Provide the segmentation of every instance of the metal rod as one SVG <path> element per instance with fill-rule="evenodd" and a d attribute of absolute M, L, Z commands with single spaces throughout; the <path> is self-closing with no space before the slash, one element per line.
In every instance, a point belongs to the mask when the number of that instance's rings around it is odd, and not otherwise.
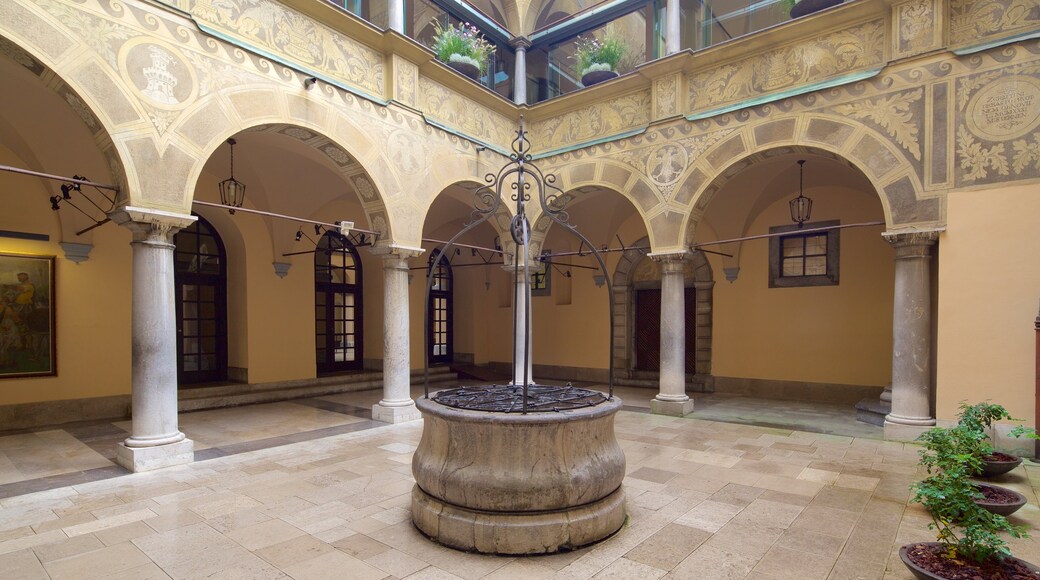
<path fill-rule="evenodd" d="M 560 252 L 545 254 L 541 255 L 544 257 L 579 256 L 583 256 L 581 257 L 592 255 L 592 251 L 580 251 L 564 252 Z M 598 250 L 599 253 L 604 253 L 621 252 L 633 250 L 649 250 L 649 247 L 623 247 L 621 248 L 606 248 Z"/>
<path fill-rule="evenodd" d="M 455 247 L 488 251 L 499 254 L 506 254 L 503 250 L 496 249 L 459 243 L 454 243 L 453 246 Z M 420 241 L 431 243 L 440 244 L 446 244 L 446 241 L 424 238 Z"/>
<path fill-rule="evenodd" d="M 838 229 L 884 225 L 886 221 L 876 221 L 872 222 L 868 222 L 813 228 L 809 228 L 784 232 L 779 232 L 714 241 L 691 244 L 689 248 L 698 249 L 702 246 L 709 245 L 716 245 L 732 243 L 758 239 L 762 239 L 799 234 L 823 232 Z"/>
<path fill-rule="evenodd" d="M 490 262 L 486 263 L 475 263 L 457 264 L 451 265 L 452 269 L 465 267 L 482 266 L 500 266 L 504 265 L 504 262 Z M 417 267 L 410 267 L 409 270 L 427 270 L 429 266 L 419 266 Z"/>
<path fill-rule="evenodd" d="M 74 233 L 78 236 L 82 234 L 92 230 L 111 221 L 111 219 L 107 217 L 100 221 L 99 221 L 92 225 Z"/>
<path fill-rule="evenodd" d="M 601 269 L 597 266 L 590 266 L 578 264 L 568 263 L 563 263 L 555 262 L 548 260 L 540 260 L 542 263 L 556 267 L 577 268 L 584 269 L 597 270 Z"/>
<path fill-rule="evenodd" d="M 0 170 L 26 175 L 34 176 L 57 181 L 67 182 L 85 185 L 112 190 L 119 192 L 119 186 L 96 183 L 85 179 L 79 179 L 50 174 L 24 169 L 4 165 L 0 165 Z"/>
<path fill-rule="evenodd" d="M 306 223 L 323 226 L 338 231 L 340 227 L 338 224 L 324 222 L 259 210 L 252 209 L 196 200 L 191 203 L 205 206 L 226 209 L 270 217 L 284 219 L 296 222 Z M 378 237 L 382 235 L 380 232 L 353 227 L 351 227 L 350 232 L 361 232 L 371 234 Z"/>

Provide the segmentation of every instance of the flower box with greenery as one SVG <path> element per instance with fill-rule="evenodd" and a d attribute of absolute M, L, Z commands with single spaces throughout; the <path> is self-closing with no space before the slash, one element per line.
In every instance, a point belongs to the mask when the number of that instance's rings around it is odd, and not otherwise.
<path fill-rule="evenodd" d="M 970 450 L 981 459 L 981 467 L 975 475 L 986 477 L 994 477 L 1009 472 L 1022 463 L 1022 458 L 995 450 L 993 444 L 994 423 L 1001 420 L 1016 421 L 1003 406 L 986 402 L 978 403 L 971 405 L 961 402 L 958 425 L 967 428 L 976 434 L 976 443 Z M 1031 438 L 1037 438 L 1035 430 L 1019 425 L 1009 431 L 1009 435 L 1016 438 L 1024 435 Z"/>
<path fill-rule="evenodd" d="M 781 0 L 778 5 L 787 10 L 792 19 L 811 14 L 842 3 L 844 0 Z"/>
<path fill-rule="evenodd" d="M 900 549 L 900 557 L 916 578 L 927 579 L 933 578 L 1040 579 L 1040 568 L 1012 557 L 1007 543 L 999 534 L 1006 533 L 1015 538 L 1028 538 L 1025 528 L 1013 525 L 1004 517 L 983 509 L 977 502 L 983 495 L 969 476 L 981 467 L 981 461 L 971 450 L 977 443 L 977 434 L 967 427 L 959 425 L 952 428 L 935 428 L 921 435 L 917 440 L 924 444 L 919 463 L 927 468 L 928 477 L 914 485 L 912 503 L 920 503 L 931 513 L 932 521 L 928 527 L 936 532 L 938 542 L 925 542 L 906 545 Z"/>
<path fill-rule="evenodd" d="M 486 72 L 489 58 L 495 47 L 481 35 L 477 28 L 465 22 L 455 25 L 443 24 L 436 18 L 433 22 L 434 27 L 433 48 L 437 59 L 472 79 L 476 79 Z"/>
<path fill-rule="evenodd" d="M 617 68 L 626 51 L 626 46 L 621 36 L 615 33 L 607 31 L 600 40 L 594 36 L 578 37 L 573 57 L 577 62 L 577 68 L 583 86 L 589 86 L 618 76 Z"/>

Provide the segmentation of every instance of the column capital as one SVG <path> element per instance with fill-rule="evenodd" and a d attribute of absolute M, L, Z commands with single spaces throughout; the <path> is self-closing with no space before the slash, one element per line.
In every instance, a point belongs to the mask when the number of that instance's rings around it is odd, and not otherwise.
<path fill-rule="evenodd" d="M 531 42 L 528 38 L 523 36 L 513 38 L 508 41 L 509 45 L 516 50 L 523 50 L 525 51 L 532 46 Z"/>
<path fill-rule="evenodd" d="M 197 221 L 197 217 L 189 215 L 148 208 L 142 208 L 130 206 L 122 206 L 109 213 L 108 217 L 114 222 L 133 231 L 134 241 L 172 242 L 173 235 Z"/>
<path fill-rule="evenodd" d="M 412 247 L 386 242 L 380 242 L 370 247 L 369 252 L 386 260 L 395 259 L 407 259 L 417 257 L 423 254 L 425 250 L 417 247 Z"/>
<path fill-rule="evenodd" d="M 651 253 L 646 255 L 653 260 L 661 264 L 662 275 L 671 274 L 683 274 L 685 269 L 686 259 L 690 254 L 684 250 L 673 252 Z"/>
<path fill-rule="evenodd" d="M 917 230 L 905 231 L 891 231 L 883 232 L 882 235 L 890 244 L 897 248 L 904 246 L 922 246 L 927 247 L 933 245 L 937 242 L 940 233 L 945 231 L 945 228 L 921 231 Z"/>

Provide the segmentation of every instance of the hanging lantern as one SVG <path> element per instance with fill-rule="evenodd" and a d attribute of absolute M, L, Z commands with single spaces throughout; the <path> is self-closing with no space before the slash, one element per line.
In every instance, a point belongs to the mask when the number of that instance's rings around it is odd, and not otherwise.
<path fill-rule="evenodd" d="M 233 168 L 234 158 L 233 148 L 236 143 L 235 139 L 228 139 L 227 143 L 229 144 L 231 151 L 230 176 L 229 178 L 219 183 L 220 197 L 222 205 L 236 207 L 240 207 L 243 205 L 246 186 L 234 178 Z M 235 209 L 229 209 L 229 214 L 235 214 Z"/>
<path fill-rule="evenodd" d="M 813 201 L 811 198 L 806 197 L 803 193 L 804 181 L 804 177 L 803 173 L 805 160 L 798 160 L 800 177 L 799 182 L 799 196 L 789 202 L 791 218 L 800 228 L 810 219 Z"/>

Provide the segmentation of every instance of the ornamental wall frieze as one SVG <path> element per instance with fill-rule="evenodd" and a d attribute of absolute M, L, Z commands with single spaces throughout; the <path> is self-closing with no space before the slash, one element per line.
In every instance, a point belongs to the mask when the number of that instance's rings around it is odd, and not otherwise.
<path fill-rule="evenodd" d="M 321 71 L 322 75 L 359 88 L 372 95 L 381 96 L 384 89 L 384 66 L 382 54 L 336 32 L 311 18 L 271 0 L 192 0 L 188 10 L 197 23 L 269 54 L 276 55 L 301 65 L 305 68 Z"/>
<path fill-rule="evenodd" d="M 893 48 L 893 58 L 900 59 L 941 48 L 942 38 L 941 28 L 942 0 L 910 0 L 894 7 L 894 20 L 893 24 L 895 41 Z"/>
<path fill-rule="evenodd" d="M 954 172 L 956 186 L 977 185 L 1040 178 L 1040 61 L 1010 66 L 958 78 L 954 88 L 955 147 Z"/>
<path fill-rule="evenodd" d="M 980 45 L 1031 30 L 1035 30 L 1040 24 L 1040 11 L 1036 0 L 950 0 L 950 48 L 960 48 Z"/>
<path fill-rule="evenodd" d="M 531 140 L 542 150 L 553 150 L 575 144 L 612 136 L 625 131 L 646 126 L 650 122 L 651 104 L 651 92 L 649 88 L 624 95 L 546 119 L 531 123 Z"/>
<path fill-rule="evenodd" d="M 469 99 L 426 77 L 420 76 L 418 105 L 427 117 L 448 126 L 455 127 L 467 134 L 487 142 L 504 145 L 510 143 L 514 135 L 516 120 L 497 113 Z"/>
<path fill-rule="evenodd" d="M 770 50 L 689 75 L 689 110 L 696 111 L 715 108 L 760 96 L 879 67 L 884 64 L 884 46 L 885 40 L 884 21 L 880 19 L 821 36 L 814 39 Z"/>

